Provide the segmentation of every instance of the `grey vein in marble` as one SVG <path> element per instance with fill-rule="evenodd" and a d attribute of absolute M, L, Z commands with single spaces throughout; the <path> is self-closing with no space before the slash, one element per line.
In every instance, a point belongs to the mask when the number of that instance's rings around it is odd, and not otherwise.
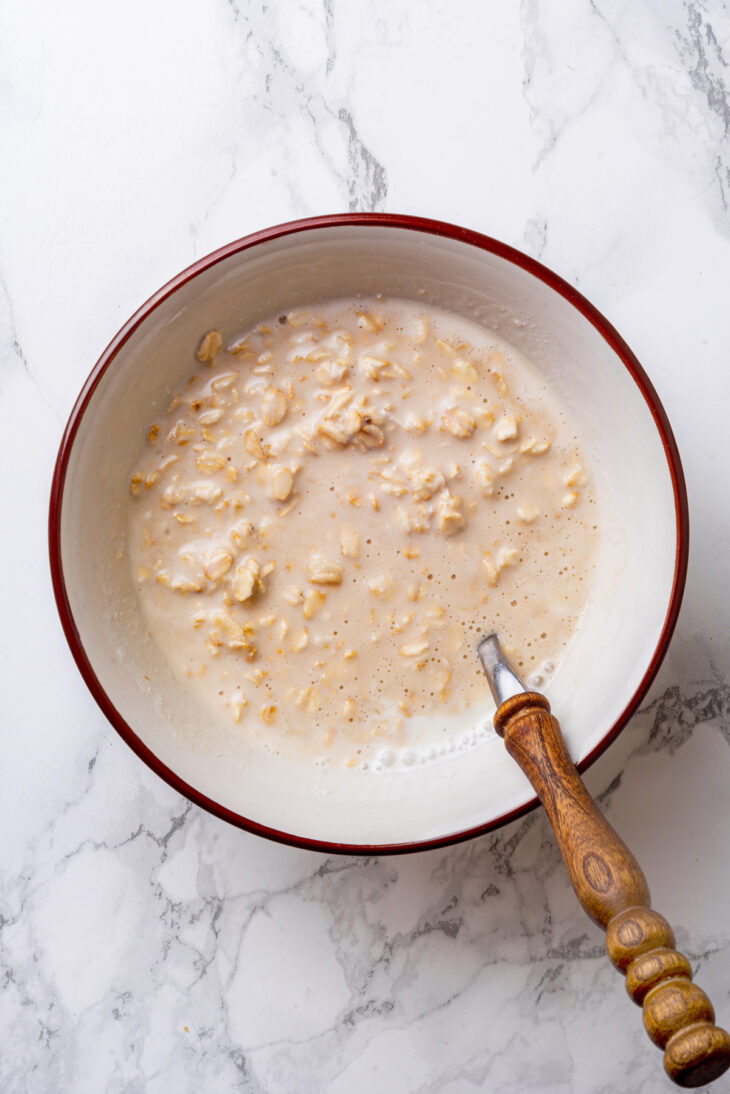
<path fill-rule="evenodd" d="M 324 166 L 338 182 L 349 211 L 375 211 L 383 208 L 387 197 L 387 172 L 361 136 L 355 114 L 349 101 L 347 84 L 336 78 L 337 54 L 337 8 L 332 0 L 323 4 L 322 10 L 311 18 L 311 30 L 321 41 L 325 54 L 324 71 L 317 65 L 307 70 L 302 58 L 290 57 L 277 18 L 277 8 L 263 2 L 240 4 L 235 0 L 227 0 L 235 31 L 245 45 L 248 71 L 253 80 L 252 89 L 240 104 L 245 116 L 255 109 L 265 112 L 281 134 L 283 151 L 293 129 L 301 129 L 303 138 L 309 142 Z M 287 173 L 287 182 L 295 199 L 302 197 L 295 174 Z"/>
<path fill-rule="evenodd" d="M 730 85 L 727 61 L 722 43 L 727 37 L 730 19 L 724 5 L 697 3 L 685 3 L 686 27 L 678 28 L 676 34 L 681 57 L 687 67 L 693 88 L 705 99 L 710 112 L 720 123 L 718 146 L 714 162 L 716 178 L 724 212 L 728 211 L 730 187 Z M 715 30 L 714 19 L 723 24 L 722 35 Z"/>

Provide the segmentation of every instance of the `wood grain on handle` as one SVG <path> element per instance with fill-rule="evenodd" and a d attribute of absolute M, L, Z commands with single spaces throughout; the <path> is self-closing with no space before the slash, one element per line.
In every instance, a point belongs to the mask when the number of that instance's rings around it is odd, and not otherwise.
<path fill-rule="evenodd" d="M 495 714 L 494 727 L 504 739 L 506 748 L 526 774 L 548 814 L 576 894 L 587 913 L 607 931 L 607 951 L 614 966 L 625 974 L 627 991 L 633 1000 L 643 1007 L 644 1023 L 650 1039 L 664 1051 L 664 1066 L 670 1078 L 683 1087 L 696 1087 L 712 1081 L 730 1067 L 730 1036 L 714 1024 L 714 1010 L 706 994 L 692 982 L 692 972 L 687 958 L 676 950 L 673 931 L 665 919 L 651 908 L 648 884 L 635 858 L 600 812 L 584 785 L 564 745 L 560 728 L 545 697 L 529 691 L 504 701 Z"/>

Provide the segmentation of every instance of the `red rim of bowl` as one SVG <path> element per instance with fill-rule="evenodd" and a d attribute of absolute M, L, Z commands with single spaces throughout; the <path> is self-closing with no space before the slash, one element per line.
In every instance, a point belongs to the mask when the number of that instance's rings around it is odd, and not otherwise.
<path fill-rule="evenodd" d="M 474 828 L 427 840 L 377 845 L 355 845 L 302 837 L 255 822 L 212 800 L 179 777 L 147 747 L 113 705 L 92 668 L 70 608 L 64 576 L 60 539 L 64 486 L 70 456 L 79 425 L 100 380 L 132 333 L 162 302 L 188 281 L 231 255 L 281 237 L 315 229 L 342 226 L 365 226 L 397 228 L 445 237 L 486 250 L 524 269 L 566 299 L 590 322 L 623 363 L 645 399 L 662 440 L 673 488 L 677 535 L 674 575 L 670 600 L 659 640 L 646 672 L 623 712 L 596 747 L 577 766 L 582 771 L 589 767 L 615 739 L 637 709 L 652 682 L 666 653 L 679 613 L 687 573 L 689 540 L 689 519 L 685 481 L 677 445 L 664 408 L 643 367 L 617 331 L 583 295 L 547 267 L 510 246 L 478 232 L 444 222 L 421 217 L 381 213 L 355 213 L 320 216 L 288 222 L 249 235 L 208 254 L 177 275 L 146 301 L 116 334 L 95 365 L 72 410 L 59 448 L 51 489 L 49 519 L 49 546 L 52 581 L 57 607 L 69 647 L 88 688 L 109 722 L 140 759 L 175 790 L 213 815 L 251 833 L 282 843 L 320 852 L 373 856 L 433 849 L 467 840 L 499 827 L 528 813 L 539 804 L 536 797 L 515 809 Z"/>

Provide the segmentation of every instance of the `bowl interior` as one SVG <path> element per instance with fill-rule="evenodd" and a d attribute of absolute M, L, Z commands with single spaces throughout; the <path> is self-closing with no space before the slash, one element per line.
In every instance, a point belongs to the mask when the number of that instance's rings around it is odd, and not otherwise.
<path fill-rule="evenodd" d="M 128 486 L 149 423 L 195 369 L 194 350 L 203 331 L 216 326 L 226 340 L 266 315 L 317 300 L 373 293 L 421 299 L 484 323 L 526 355 L 547 376 L 571 411 L 593 460 L 604 532 L 594 585 L 583 620 L 548 693 L 576 762 L 588 756 L 612 729 L 639 688 L 657 649 L 672 595 L 678 538 L 674 489 L 662 438 L 643 393 L 606 337 L 562 293 L 509 258 L 453 238 L 397 226 L 338 224 L 274 236 L 226 254 L 160 294 L 113 351 L 77 417 L 64 481 L 60 514 L 60 555 L 69 609 L 89 666 L 117 715 L 164 766 L 209 804 L 298 839 L 369 847 L 436 840 L 489 824 L 533 799 L 531 788 L 494 734 L 476 749 L 426 765 L 391 772 L 329 771 L 292 755 L 273 756 L 248 743 L 244 733 L 217 724 L 178 683 L 145 630 L 124 551 Z M 462 720 L 466 729 L 492 715 L 485 684 L 485 705 Z"/>

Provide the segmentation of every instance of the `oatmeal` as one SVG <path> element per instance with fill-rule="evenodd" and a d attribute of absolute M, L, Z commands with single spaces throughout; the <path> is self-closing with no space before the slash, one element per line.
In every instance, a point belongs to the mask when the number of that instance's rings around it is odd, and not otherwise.
<path fill-rule="evenodd" d="M 574 429 L 542 377 L 517 352 L 481 326 L 411 301 L 339 301 L 274 317 L 225 346 L 218 330 L 207 331 L 197 348 L 198 370 L 159 420 L 149 424 L 147 450 L 131 480 L 130 549 L 134 577 L 151 633 L 171 664 L 207 706 L 254 739 L 280 744 L 295 735 L 353 765 L 374 748 L 402 744 L 424 716 L 447 717 L 483 699 L 485 684 L 474 649 L 482 634 L 495 629 L 525 676 L 539 685 L 571 638 L 587 596 L 598 531 L 589 467 Z"/>

